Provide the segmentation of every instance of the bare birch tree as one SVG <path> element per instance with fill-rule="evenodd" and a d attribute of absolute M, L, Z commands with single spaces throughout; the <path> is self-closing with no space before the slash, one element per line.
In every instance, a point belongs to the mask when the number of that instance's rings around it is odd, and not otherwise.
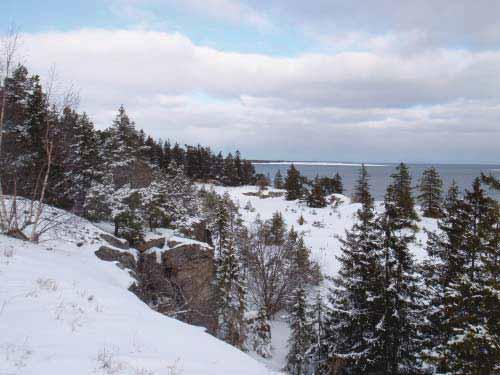
<path fill-rule="evenodd" d="M 14 65 L 19 42 L 19 34 L 17 28 L 12 24 L 5 36 L 1 39 L 0 52 L 0 92 L 1 96 L 0 113 L 0 159 L 3 157 L 2 152 L 3 139 L 5 119 L 6 105 L 7 100 L 6 83 L 12 72 Z M 3 193 L 3 186 L 2 173 L 0 173 L 0 229 L 3 233 L 9 230 L 9 222 L 5 197 Z"/>

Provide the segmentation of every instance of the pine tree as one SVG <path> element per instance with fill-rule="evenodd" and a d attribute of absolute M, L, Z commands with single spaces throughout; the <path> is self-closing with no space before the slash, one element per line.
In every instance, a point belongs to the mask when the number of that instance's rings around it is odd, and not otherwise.
<path fill-rule="evenodd" d="M 320 374 L 322 370 L 321 366 L 323 365 L 328 355 L 327 350 L 326 352 L 327 347 L 324 343 L 326 335 L 325 334 L 325 330 L 326 308 L 320 292 L 318 292 L 311 310 L 312 332 L 312 338 L 310 347 L 308 351 L 310 360 L 311 369 L 313 374 Z"/>
<path fill-rule="evenodd" d="M 391 175 L 392 183 L 388 186 L 385 199 L 385 208 L 394 223 L 402 226 L 397 229 L 408 228 L 416 228 L 414 221 L 419 219 L 414 207 L 415 206 L 412 194 L 411 178 L 408 167 L 404 163 L 400 163 L 395 172 Z"/>
<path fill-rule="evenodd" d="M 253 351 L 254 351 L 259 355 L 264 358 L 272 358 L 271 335 L 271 327 L 269 321 L 268 315 L 265 307 L 261 307 L 258 313 L 249 330 L 251 333 L 251 340 L 250 345 Z"/>
<path fill-rule="evenodd" d="M 287 170 L 287 176 L 285 181 L 286 197 L 287 200 L 294 200 L 302 198 L 303 188 L 302 184 L 302 180 L 299 172 L 292 163 L 291 167 Z"/>
<path fill-rule="evenodd" d="M 436 218 L 442 217 L 442 187 L 443 183 L 437 171 L 433 166 L 424 171 L 420 181 L 419 188 L 420 193 L 417 198 L 421 205 L 423 212 L 423 216 L 427 217 Z"/>
<path fill-rule="evenodd" d="M 344 191 L 342 179 L 341 175 L 337 172 L 334 176 L 332 181 L 333 193 L 338 194 L 343 194 Z"/>
<path fill-rule="evenodd" d="M 429 237 L 428 248 L 430 259 L 426 266 L 426 271 L 432 287 L 431 301 L 433 308 L 429 312 L 429 320 L 431 324 L 428 355 L 430 361 L 435 364 L 437 374 L 488 374 L 497 372 L 500 367 L 500 349 L 497 342 L 500 329 L 497 313 L 500 303 L 498 278 L 499 270 L 499 215 L 497 202 L 486 196 L 479 179 L 475 179 L 471 192 L 467 190 L 464 199 L 457 199 L 456 192 L 452 191 L 447 196 L 445 216 L 439 223 L 440 232 Z"/>
<path fill-rule="evenodd" d="M 333 366 L 341 366 L 349 373 L 376 373 L 384 368 L 384 358 L 380 349 L 382 337 L 379 327 L 380 323 L 383 319 L 384 307 L 384 278 L 382 258 L 383 245 L 381 228 L 373 210 L 373 200 L 368 190 L 364 205 L 357 211 L 357 221 L 351 230 L 346 233 L 346 238 L 342 242 L 342 254 L 338 258 L 341 265 L 338 276 L 334 280 L 334 287 L 331 291 L 329 300 L 332 306 L 326 321 L 326 333 L 323 352 L 328 355 L 321 373 L 328 373 Z"/>
<path fill-rule="evenodd" d="M 385 212 L 381 219 L 381 228 L 383 233 L 382 256 L 382 264 L 384 277 L 383 294 L 383 315 L 378 327 L 383 367 L 383 373 L 393 375 L 409 373 L 418 373 L 421 366 L 419 355 L 421 348 L 420 330 L 423 298 L 421 290 L 420 279 L 414 259 L 409 249 L 409 245 L 416 240 L 413 231 L 416 227 L 415 219 L 416 215 L 413 209 L 413 200 L 411 196 L 411 180 L 406 166 L 402 163 L 393 177 L 393 184 L 388 187 L 385 199 Z"/>
<path fill-rule="evenodd" d="M 237 347 L 242 348 L 245 339 L 246 329 L 244 317 L 246 309 L 245 302 L 245 283 L 240 268 L 240 263 L 238 259 L 233 236 L 229 233 L 224 242 L 220 259 L 218 259 L 218 266 L 216 271 L 218 317 L 218 337 L 232 345 Z"/>
<path fill-rule="evenodd" d="M 360 203 L 366 205 L 373 205 L 373 199 L 370 193 L 369 176 L 367 169 L 363 163 L 359 170 L 359 174 L 358 179 L 355 186 L 352 201 L 354 203 Z"/>
<path fill-rule="evenodd" d="M 307 205 L 310 207 L 317 208 L 321 208 L 326 206 L 326 201 L 322 187 L 318 178 L 316 178 L 312 189 L 309 193 L 307 199 Z"/>
<path fill-rule="evenodd" d="M 298 286 L 295 290 L 292 296 L 292 307 L 290 315 L 290 323 L 291 333 L 288 342 L 288 346 L 289 350 L 286 359 L 286 371 L 292 375 L 303 375 L 308 374 L 311 366 L 311 361 L 309 357 L 308 352 L 313 341 L 313 331 L 311 323 L 309 307 L 307 303 L 305 290 L 302 286 Z"/>
<path fill-rule="evenodd" d="M 283 189 L 284 185 L 283 176 L 282 178 L 281 172 L 279 169 L 278 170 L 275 175 L 274 182 L 274 187 L 277 189 Z"/>

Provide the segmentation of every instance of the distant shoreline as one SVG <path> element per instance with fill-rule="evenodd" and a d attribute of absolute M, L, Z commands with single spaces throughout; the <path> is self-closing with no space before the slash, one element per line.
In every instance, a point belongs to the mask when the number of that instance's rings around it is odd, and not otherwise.
<path fill-rule="evenodd" d="M 332 162 L 319 162 L 297 161 L 264 161 L 258 160 L 260 161 L 252 161 L 251 160 L 252 164 L 261 165 L 288 165 L 295 164 L 293 165 L 312 166 L 361 166 L 361 163 L 354 163 Z M 367 167 L 384 167 L 389 166 L 386 164 L 363 164 Z"/>

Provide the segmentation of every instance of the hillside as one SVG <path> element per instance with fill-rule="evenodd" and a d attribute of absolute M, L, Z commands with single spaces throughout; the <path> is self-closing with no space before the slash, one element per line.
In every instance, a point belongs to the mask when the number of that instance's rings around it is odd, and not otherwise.
<path fill-rule="evenodd" d="M 239 350 L 205 333 L 204 329 L 186 324 L 153 311 L 133 294 L 127 290 L 132 280 L 128 273 L 112 263 L 100 261 L 93 253 L 102 244 L 98 236 L 102 231 L 87 221 L 52 208 L 44 214 L 61 217 L 61 225 L 45 233 L 38 245 L 0 235 L 0 361 L 0 374 L 72 374 L 76 375 L 101 374 L 142 375 L 234 374 L 249 375 L 270 373 L 265 367 Z"/>

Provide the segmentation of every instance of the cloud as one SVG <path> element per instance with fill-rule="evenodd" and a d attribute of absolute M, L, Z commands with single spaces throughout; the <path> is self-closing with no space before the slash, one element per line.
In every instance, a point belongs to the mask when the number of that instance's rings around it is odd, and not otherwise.
<path fill-rule="evenodd" d="M 237 0 L 108 0 L 108 7 L 114 14 L 131 20 L 140 26 L 151 26 L 157 28 L 157 26 L 168 26 L 165 20 L 172 9 L 181 9 L 192 14 L 195 13 L 204 17 L 210 19 L 236 25 L 246 24 L 263 30 L 272 28 L 271 22 L 264 13 L 258 12 L 247 4 Z"/>
<path fill-rule="evenodd" d="M 195 44 L 182 34 L 140 30 L 86 30 L 24 35 L 25 54 L 33 71 L 44 75 L 52 62 L 56 63 L 61 79 L 81 88 L 82 106 L 101 128 L 110 124 L 115 109 L 122 103 L 126 106 L 139 126 L 159 137 L 186 142 L 198 142 L 227 150 L 239 148 L 254 157 L 262 157 L 345 160 L 418 160 L 491 161 L 500 157 L 497 145 L 500 117 L 500 51 L 435 50 L 411 55 L 402 55 L 383 51 L 306 54 L 292 58 L 282 58 L 263 55 L 226 52 Z"/>
<path fill-rule="evenodd" d="M 313 35 L 327 39 L 357 33 L 371 37 L 383 37 L 391 34 L 391 39 L 399 39 L 399 35 L 408 35 L 409 39 L 400 40 L 404 45 L 415 41 L 421 46 L 434 47 L 453 46 L 483 49 L 499 48 L 500 44 L 500 20 L 497 16 L 500 11 L 500 2 L 493 0 L 428 0 L 412 1 L 390 0 L 363 1 L 341 0 L 320 0 L 313 2 L 305 2 L 301 0 L 253 0 L 256 9 L 271 9 L 267 11 L 275 17 L 278 15 Z M 413 40 L 416 35 L 419 40 Z"/>

